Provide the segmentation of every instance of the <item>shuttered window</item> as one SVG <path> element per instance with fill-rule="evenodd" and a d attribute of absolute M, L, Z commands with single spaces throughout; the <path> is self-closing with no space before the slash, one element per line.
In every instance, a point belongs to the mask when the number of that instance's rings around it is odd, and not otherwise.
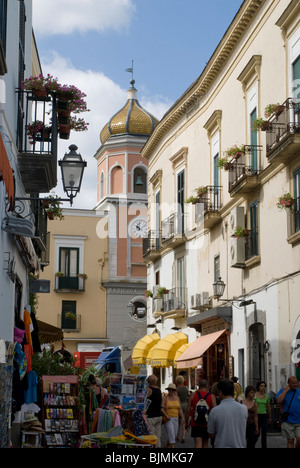
<path fill-rule="evenodd" d="M 300 229 L 300 167 L 294 171 L 294 178 L 293 176 L 294 182 L 294 210 L 293 208 L 294 214 L 294 228 L 297 233 Z"/>

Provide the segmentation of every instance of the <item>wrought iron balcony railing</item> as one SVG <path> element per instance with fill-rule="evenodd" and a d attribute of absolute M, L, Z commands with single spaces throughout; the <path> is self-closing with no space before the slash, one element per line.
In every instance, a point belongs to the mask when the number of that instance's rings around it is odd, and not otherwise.
<path fill-rule="evenodd" d="M 163 243 L 167 241 L 176 237 L 176 238 L 180 238 L 183 236 L 184 232 L 184 226 L 185 214 L 183 213 L 173 213 L 168 217 L 164 219 L 161 223 L 161 235 L 162 241 Z"/>
<path fill-rule="evenodd" d="M 232 159 L 229 164 L 230 164 L 229 171 L 229 190 L 230 194 L 238 186 L 252 177 L 256 177 L 260 171 L 259 153 L 263 147 L 256 145 L 245 145 L 245 149 L 241 156 L 237 159 Z"/>
<path fill-rule="evenodd" d="M 218 212 L 222 205 L 221 202 L 221 192 L 222 186 L 212 186 L 208 185 L 207 187 L 207 193 L 206 193 L 200 197 L 198 202 L 195 206 L 195 222 L 199 222 L 202 216 L 204 216 L 209 213 L 213 213 Z"/>
<path fill-rule="evenodd" d="M 278 111 L 268 120 L 266 130 L 266 149 L 267 157 L 270 158 L 276 149 L 285 139 L 298 133 L 300 133 L 300 104 L 299 99 L 288 98 L 280 107 Z"/>
<path fill-rule="evenodd" d="M 85 290 L 85 279 L 81 277 L 77 276 L 55 276 L 55 291 L 72 292 L 84 292 Z"/>
<path fill-rule="evenodd" d="M 55 96 L 36 97 L 31 91 L 24 91 L 18 90 L 19 98 L 25 101 L 24 116 L 19 117 L 18 134 L 17 138 L 18 146 L 18 164 L 26 193 L 47 193 L 57 185 L 57 145 L 58 129 L 56 107 L 56 100 Z"/>
<path fill-rule="evenodd" d="M 149 230 L 147 237 L 143 239 L 143 256 L 149 255 L 152 252 L 158 251 L 161 245 L 161 231 L 159 230 L 151 230 L 150 232 Z"/>

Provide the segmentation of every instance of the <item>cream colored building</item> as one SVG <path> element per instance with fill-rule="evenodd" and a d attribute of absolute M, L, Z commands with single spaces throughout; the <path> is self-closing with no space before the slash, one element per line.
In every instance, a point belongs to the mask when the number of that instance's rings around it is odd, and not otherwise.
<path fill-rule="evenodd" d="M 245 0 L 202 73 L 169 110 L 160 122 L 143 148 L 142 155 L 149 160 L 148 218 L 149 228 L 148 238 L 144 240 L 144 256 L 148 273 L 148 288 L 156 292 L 159 284 L 170 291 L 162 300 L 148 299 L 148 327 L 155 327 L 162 339 L 179 331 L 185 334 L 189 343 L 206 335 L 206 346 L 197 365 L 211 383 L 223 376 L 237 375 L 243 386 L 265 379 L 269 390 L 276 392 L 287 376 L 295 373 L 295 340 L 300 338 L 300 151 L 298 94 L 300 74 L 300 5 L 298 1 L 282 0 Z M 252 124 L 255 118 L 264 117 L 265 107 L 272 103 L 285 104 L 280 116 L 270 115 L 271 127 L 268 131 L 253 131 Z M 239 159 L 230 157 L 231 169 L 219 168 L 219 162 L 227 149 L 236 145 L 245 147 Z M 146 362 L 158 369 L 163 383 L 173 381 L 175 370 L 170 366 L 165 368 L 153 360 L 150 352 Z M 278 198 L 289 191 L 294 199 L 293 211 L 277 208 Z M 208 188 L 197 205 L 184 202 L 201 186 Z M 214 297 L 213 284 L 221 277 L 226 286 L 223 296 L 218 299 Z M 248 237 L 233 238 L 237 226 L 250 230 Z M 187 350 L 178 370 L 191 367 Z M 210 342 L 213 333 L 224 330 L 215 341 Z"/>
<path fill-rule="evenodd" d="M 50 233 L 50 263 L 40 275 L 40 279 L 50 280 L 50 294 L 38 294 L 38 318 L 56 327 L 62 328 L 64 332 L 64 343 L 67 350 L 72 353 L 76 351 L 87 352 L 101 351 L 107 344 L 106 321 L 106 291 L 102 285 L 102 280 L 107 274 L 107 239 L 97 236 L 97 225 L 103 218 L 100 212 L 93 210 L 63 209 L 64 220 L 48 220 L 48 229 Z M 57 343 L 55 348 L 60 348 L 62 343 Z M 88 278 L 82 278 L 79 274 L 85 274 Z M 58 276 L 59 272 L 63 275 Z"/>

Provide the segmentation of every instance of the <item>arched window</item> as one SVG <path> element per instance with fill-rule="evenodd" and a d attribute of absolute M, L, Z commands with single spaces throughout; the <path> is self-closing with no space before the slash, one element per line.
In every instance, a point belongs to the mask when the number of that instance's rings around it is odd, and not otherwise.
<path fill-rule="evenodd" d="M 137 167 L 134 171 L 134 176 L 133 185 L 134 183 L 133 192 L 136 193 L 147 193 L 147 174 L 144 168 L 140 167 Z"/>
<path fill-rule="evenodd" d="M 123 193 L 123 171 L 121 167 L 119 166 L 117 166 L 112 170 L 111 175 L 111 194 L 119 194 Z"/>
<path fill-rule="evenodd" d="M 102 171 L 100 179 L 100 198 L 101 200 L 104 196 L 104 174 Z"/>

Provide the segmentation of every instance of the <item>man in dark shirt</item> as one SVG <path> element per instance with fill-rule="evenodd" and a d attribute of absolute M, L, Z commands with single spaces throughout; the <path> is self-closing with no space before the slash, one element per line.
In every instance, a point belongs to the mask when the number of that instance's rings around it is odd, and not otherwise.
<path fill-rule="evenodd" d="M 157 385 L 157 377 L 154 375 L 150 375 L 147 380 L 149 385 L 148 390 L 147 397 L 151 402 L 148 408 L 146 413 L 147 419 L 149 426 L 151 432 L 157 437 L 158 441 L 156 445 L 157 449 L 161 447 L 161 435 L 162 415 L 165 411 L 161 408 L 162 402 L 162 396 L 160 388 Z"/>

